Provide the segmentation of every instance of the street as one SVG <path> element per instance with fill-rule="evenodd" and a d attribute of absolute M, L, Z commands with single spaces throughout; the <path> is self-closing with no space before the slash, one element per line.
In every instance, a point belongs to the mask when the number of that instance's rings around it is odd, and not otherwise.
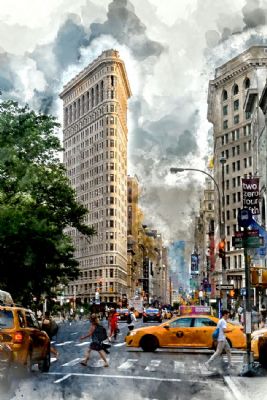
<path fill-rule="evenodd" d="M 89 325 L 88 321 L 78 321 L 70 323 L 61 324 L 57 339 L 53 344 L 58 350 L 61 356 L 57 362 L 53 357 L 50 372 L 42 375 L 34 365 L 32 374 L 14 380 L 11 389 L 0 399 L 45 399 L 49 400 L 72 399 L 127 399 L 156 399 L 161 400 L 168 399 L 192 399 L 196 400 L 205 398 L 212 400 L 221 399 L 225 400 L 232 399 L 233 395 L 225 381 L 225 377 L 229 378 L 229 374 L 222 368 L 218 368 L 215 372 L 209 371 L 203 365 L 212 352 L 208 350 L 196 350 L 190 351 L 183 349 L 160 349 L 153 353 L 145 353 L 140 349 L 127 349 L 124 343 L 124 337 L 127 332 L 127 325 L 123 322 L 119 323 L 120 331 L 117 341 L 112 345 L 108 357 L 110 368 L 103 368 L 103 362 L 94 351 L 87 367 L 80 366 L 80 362 L 89 341 L 85 340 L 81 342 L 78 338 L 87 332 Z M 233 361 L 234 367 L 231 371 L 230 375 L 236 376 L 242 369 L 242 352 L 233 352 Z M 148 325 L 139 320 L 136 326 Z M 106 326 L 106 320 L 102 323 Z"/>

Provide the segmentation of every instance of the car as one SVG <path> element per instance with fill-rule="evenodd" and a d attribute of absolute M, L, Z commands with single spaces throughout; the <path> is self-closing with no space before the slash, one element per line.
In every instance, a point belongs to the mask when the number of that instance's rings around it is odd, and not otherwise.
<path fill-rule="evenodd" d="M 129 347 L 141 347 L 146 352 L 152 352 L 161 347 L 170 347 L 203 348 L 214 349 L 216 344 L 212 338 L 212 334 L 216 328 L 219 319 L 215 317 L 207 315 L 189 315 L 187 316 L 175 317 L 169 321 L 165 322 L 160 325 L 148 327 L 142 327 L 129 332 L 125 338 L 126 344 Z M 232 331 L 226 334 L 227 339 L 231 347 L 242 349 L 246 348 L 246 338 L 241 325 L 234 325 L 229 322 L 228 321 L 227 326 Z"/>
<path fill-rule="evenodd" d="M 159 309 L 155 308 L 148 308 L 144 310 L 143 315 L 143 322 L 157 321 L 161 323 L 162 321 L 162 315 Z"/>
<path fill-rule="evenodd" d="M 267 368 L 267 328 L 263 328 L 253 332 L 251 335 L 251 351 L 253 352 L 254 360 L 259 362 L 264 368 Z"/>
<path fill-rule="evenodd" d="M 12 351 L 12 356 L 13 362 L 17 365 L 22 366 L 30 372 L 33 364 L 37 362 L 40 372 L 48 372 L 50 367 L 50 340 L 46 332 L 42 331 L 40 326 L 34 314 L 31 310 L 19 306 L 11 305 L 6 305 L 2 304 L 0 307 L 0 345 L 8 345 Z"/>
<path fill-rule="evenodd" d="M 125 321 L 126 323 L 128 315 L 129 314 L 129 310 L 126 308 L 122 308 L 120 309 L 116 309 L 116 312 L 118 317 L 118 321 Z"/>

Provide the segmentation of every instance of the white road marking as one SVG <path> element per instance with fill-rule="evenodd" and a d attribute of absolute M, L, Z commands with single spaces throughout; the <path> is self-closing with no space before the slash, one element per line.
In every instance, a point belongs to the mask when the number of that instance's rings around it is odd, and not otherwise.
<path fill-rule="evenodd" d="M 57 343 L 56 346 L 62 346 L 73 343 L 73 341 L 65 341 L 67 342 Z"/>
<path fill-rule="evenodd" d="M 98 368 L 102 367 L 101 368 L 105 365 L 104 364 L 103 360 L 100 359 L 95 362 L 93 363 L 95 364 L 87 364 L 91 367 L 95 367 Z M 109 363 L 109 358 L 106 358 L 108 363 Z"/>
<path fill-rule="evenodd" d="M 77 332 L 73 332 L 75 333 L 71 333 L 70 335 L 77 335 L 79 333 Z"/>
<path fill-rule="evenodd" d="M 126 345 L 126 344 L 124 341 L 123 343 L 119 343 L 112 345 L 115 347 L 120 347 Z"/>
<path fill-rule="evenodd" d="M 71 378 L 71 374 L 68 374 L 59 379 L 53 382 L 55 383 L 59 383 L 69 378 L 70 376 Z"/>
<path fill-rule="evenodd" d="M 179 382 L 183 381 L 181 379 L 173 378 L 160 378 L 149 376 L 139 376 L 119 375 L 99 374 L 78 373 L 71 373 L 70 376 L 75 376 L 94 377 L 98 378 L 119 379 L 123 379 L 140 380 L 144 381 L 145 380 L 150 381 L 148 380 L 163 382 L 161 381 L 172 382 Z M 45 374 L 48 375 L 54 375 L 58 376 L 63 374 L 59 372 L 49 372 Z M 205 384 L 207 383 L 202 380 L 190 380 L 190 382 L 195 383 L 201 383 L 207 385 Z"/>
<path fill-rule="evenodd" d="M 122 364 L 117 368 L 120 370 L 126 370 L 134 366 L 134 362 L 135 363 L 139 360 L 137 359 L 128 359 L 127 361 Z"/>
<path fill-rule="evenodd" d="M 58 360 L 57 359 L 56 357 L 51 357 L 50 359 L 50 363 L 52 363 Z"/>
<path fill-rule="evenodd" d="M 91 343 L 89 340 L 88 342 L 86 342 L 75 344 L 76 347 L 81 347 L 87 345 Z"/>
<path fill-rule="evenodd" d="M 184 373 L 185 371 L 185 366 L 184 362 L 178 361 L 174 361 L 174 371 L 178 373 Z"/>
<path fill-rule="evenodd" d="M 81 361 L 81 358 L 77 358 L 73 360 L 70 360 L 72 361 L 66 363 L 62 365 L 63 367 L 66 366 L 73 366 L 77 364 Z"/>
<path fill-rule="evenodd" d="M 152 360 L 150 361 L 150 365 L 148 365 L 145 369 L 145 370 L 150 371 L 156 371 L 157 367 L 159 367 L 159 366 L 161 362 L 160 360 Z"/>
<path fill-rule="evenodd" d="M 230 391 L 234 396 L 236 400 L 249 400 L 249 398 L 242 392 L 240 390 L 234 381 L 230 376 L 224 376 L 223 378 L 228 387 Z"/>

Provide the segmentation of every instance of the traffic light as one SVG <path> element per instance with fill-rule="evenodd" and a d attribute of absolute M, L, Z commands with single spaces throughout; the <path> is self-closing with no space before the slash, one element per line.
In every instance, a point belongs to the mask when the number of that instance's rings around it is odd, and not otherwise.
<path fill-rule="evenodd" d="M 219 244 L 219 256 L 222 260 L 222 269 L 226 269 L 226 265 L 225 248 L 225 240 L 221 240 Z"/>

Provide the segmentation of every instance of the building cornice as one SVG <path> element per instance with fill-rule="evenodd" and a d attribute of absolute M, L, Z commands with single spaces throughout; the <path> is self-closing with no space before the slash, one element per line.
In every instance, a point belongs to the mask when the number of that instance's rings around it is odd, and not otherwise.
<path fill-rule="evenodd" d="M 106 50 L 95 60 L 80 72 L 65 85 L 64 86 L 62 92 L 58 95 L 62 99 L 71 91 L 84 80 L 90 75 L 101 65 L 109 63 L 117 63 L 119 66 L 123 77 L 128 98 L 131 97 L 131 91 L 124 63 L 119 57 L 119 52 L 115 50 Z"/>
<path fill-rule="evenodd" d="M 244 73 L 254 69 L 255 68 L 260 68 L 267 67 L 267 57 L 265 58 L 255 58 L 247 60 L 239 64 L 238 67 L 224 73 L 213 80 L 210 80 L 210 85 L 214 85 L 216 89 L 224 86 L 229 82 L 238 77 L 244 75 Z"/>

